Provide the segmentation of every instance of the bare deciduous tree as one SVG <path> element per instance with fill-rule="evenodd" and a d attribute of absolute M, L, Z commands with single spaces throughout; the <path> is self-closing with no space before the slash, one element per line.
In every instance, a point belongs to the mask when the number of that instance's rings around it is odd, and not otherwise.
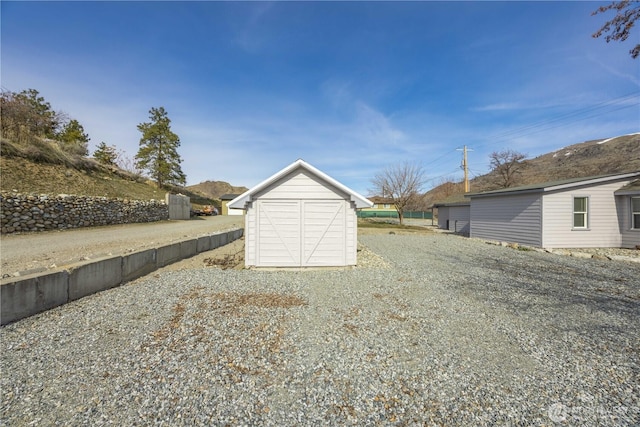
<path fill-rule="evenodd" d="M 497 178 L 498 184 L 503 188 L 508 188 L 514 186 L 517 182 L 517 178 L 526 164 L 524 161 L 527 157 L 527 155 L 510 149 L 491 153 L 490 158 L 490 164 L 492 171 L 497 173 L 498 177 Z"/>
<path fill-rule="evenodd" d="M 616 10 L 616 16 L 612 19 L 608 21 L 596 32 L 592 36 L 596 39 L 605 33 L 609 33 L 604 38 L 607 43 L 611 41 L 624 41 L 629 37 L 631 29 L 634 25 L 635 21 L 640 18 L 640 1 L 623 0 L 621 1 L 615 1 L 606 6 L 601 6 L 591 14 L 594 15 L 612 10 Z M 629 52 L 634 59 L 640 55 L 640 44 L 636 44 Z"/>
<path fill-rule="evenodd" d="M 419 164 L 408 162 L 398 164 L 387 167 L 384 171 L 377 174 L 371 181 L 374 187 L 374 191 L 379 193 L 383 197 L 391 198 L 398 213 L 400 223 L 402 224 L 405 210 L 413 204 L 415 204 L 420 195 L 421 190 L 425 182 L 425 173 L 423 168 Z"/>
<path fill-rule="evenodd" d="M 115 164 L 121 169 L 128 172 L 133 175 L 137 177 L 143 177 L 144 171 L 138 164 L 135 158 L 128 156 L 124 150 L 118 150 L 117 156 L 115 160 Z"/>
<path fill-rule="evenodd" d="M 54 111 L 49 103 L 44 100 L 37 90 L 33 89 L 24 90 L 20 93 L 16 93 L 3 89 L 0 96 L 0 120 L 2 136 L 17 143 L 27 143 L 33 137 L 41 137 L 55 139 L 60 126 L 66 119 L 66 114 Z"/>

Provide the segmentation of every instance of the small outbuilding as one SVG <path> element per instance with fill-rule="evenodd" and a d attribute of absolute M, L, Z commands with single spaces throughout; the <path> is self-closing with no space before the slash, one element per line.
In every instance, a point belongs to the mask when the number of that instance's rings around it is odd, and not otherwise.
<path fill-rule="evenodd" d="M 299 159 L 228 203 L 229 209 L 242 209 L 246 211 L 245 222 L 245 265 L 260 267 L 293 267 L 346 266 L 355 265 L 357 260 L 357 219 L 356 210 L 373 206 L 372 202 L 304 161 Z"/>
<path fill-rule="evenodd" d="M 239 194 L 229 194 L 231 193 L 220 196 L 221 204 L 221 215 L 225 216 L 232 215 L 243 215 L 244 211 L 236 209 L 228 209 L 228 205 L 230 201 L 239 196 Z"/>
<path fill-rule="evenodd" d="M 438 227 L 441 229 L 445 229 L 462 235 L 469 236 L 470 232 L 470 202 L 464 195 L 455 195 L 441 202 L 434 204 L 433 207 L 437 209 Z"/>

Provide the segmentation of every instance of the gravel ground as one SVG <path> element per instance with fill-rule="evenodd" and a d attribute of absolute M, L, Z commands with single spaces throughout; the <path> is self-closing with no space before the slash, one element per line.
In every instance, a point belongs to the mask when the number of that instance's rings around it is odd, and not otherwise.
<path fill-rule="evenodd" d="M 640 425 L 640 264 L 580 259 L 530 251 L 524 252 L 451 235 L 425 234 L 419 235 L 362 235 L 362 267 L 303 271 L 222 270 L 214 267 L 164 270 L 121 287 L 113 289 L 1 328 L 1 425 L 336 425 Z"/>

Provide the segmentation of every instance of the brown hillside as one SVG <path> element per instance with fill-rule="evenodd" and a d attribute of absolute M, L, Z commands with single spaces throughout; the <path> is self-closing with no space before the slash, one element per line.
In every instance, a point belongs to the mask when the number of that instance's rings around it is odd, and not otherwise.
<path fill-rule="evenodd" d="M 640 171 L 640 134 L 633 134 L 608 139 L 594 140 L 576 144 L 527 160 L 516 185 L 523 185 L 567 179 L 627 172 Z M 491 172 L 475 178 L 470 181 L 471 192 L 487 191 L 500 188 L 499 180 L 496 173 Z M 430 203 L 442 201 L 443 189 L 439 186 L 425 193 L 425 199 Z M 453 197 L 461 198 L 462 186 L 458 186 L 458 191 L 452 194 L 448 193 L 446 198 Z"/>
<path fill-rule="evenodd" d="M 206 197 L 218 199 L 225 194 L 241 194 L 248 190 L 246 187 L 237 187 L 223 181 L 206 181 L 195 185 L 187 186 L 186 188 L 191 191 L 202 195 Z"/>
<path fill-rule="evenodd" d="M 74 167 L 63 164 L 36 162 L 28 158 L 9 155 L 4 152 L 0 158 L 0 191 L 15 192 L 26 194 L 46 194 L 50 195 L 67 194 L 140 200 L 163 200 L 167 190 L 158 188 L 154 183 L 131 175 L 124 171 L 99 165 L 90 159 L 85 159 L 81 162 L 77 162 L 85 166 Z M 193 205 L 204 205 L 213 204 L 213 200 L 194 193 L 184 188 L 176 187 L 170 191 L 190 196 Z"/>

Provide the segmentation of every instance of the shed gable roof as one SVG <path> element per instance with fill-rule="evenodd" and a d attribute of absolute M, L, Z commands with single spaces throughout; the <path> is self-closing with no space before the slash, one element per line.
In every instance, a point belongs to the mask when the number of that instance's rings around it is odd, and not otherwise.
<path fill-rule="evenodd" d="M 229 193 L 222 195 L 218 198 L 223 201 L 226 200 L 232 200 L 238 196 L 240 195 L 238 194 Z"/>
<path fill-rule="evenodd" d="M 618 180 L 627 179 L 632 179 L 640 177 L 640 171 L 620 174 L 615 174 L 587 177 L 569 179 L 515 187 L 476 193 L 469 193 L 465 196 L 472 198 L 486 196 L 503 196 L 529 192 L 545 192 L 568 189 L 580 186 L 589 185 L 595 185 Z"/>
<path fill-rule="evenodd" d="M 306 171 L 319 179 L 349 195 L 351 201 L 355 203 L 357 208 L 373 207 L 373 203 L 358 193 L 350 189 L 311 165 L 300 158 L 299 159 L 283 169 L 255 186 L 232 200 L 227 206 L 230 208 L 241 209 L 246 209 L 246 205 L 253 200 L 254 196 L 264 189 L 298 169 L 302 169 Z"/>

